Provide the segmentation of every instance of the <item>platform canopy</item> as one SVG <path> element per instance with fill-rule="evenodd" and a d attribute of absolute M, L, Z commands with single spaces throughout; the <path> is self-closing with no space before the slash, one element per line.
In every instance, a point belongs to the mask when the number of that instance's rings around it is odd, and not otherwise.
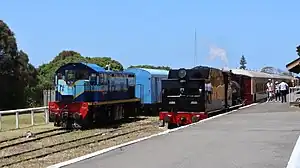
<path fill-rule="evenodd" d="M 286 67 L 288 70 L 288 71 L 299 74 L 300 72 L 300 58 L 297 59 L 287 64 Z"/>

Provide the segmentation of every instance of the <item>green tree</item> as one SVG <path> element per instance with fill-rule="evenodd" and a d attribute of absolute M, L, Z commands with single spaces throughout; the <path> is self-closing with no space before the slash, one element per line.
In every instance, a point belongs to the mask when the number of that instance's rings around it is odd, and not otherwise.
<path fill-rule="evenodd" d="M 81 56 L 81 54 L 75 51 L 69 51 L 63 50 L 65 51 L 60 52 L 53 60 L 46 64 L 41 65 L 38 69 L 38 81 L 39 81 L 38 85 L 38 89 L 42 92 L 42 90 L 47 89 L 53 89 L 53 84 L 54 76 L 55 72 L 59 67 L 68 63 L 84 62 L 97 64 L 98 65 L 102 67 L 104 67 L 109 64 L 111 65 L 111 69 L 114 70 L 123 70 L 123 66 L 117 61 L 112 59 L 109 57 L 85 57 Z"/>
<path fill-rule="evenodd" d="M 290 72 L 282 72 L 281 75 L 289 76 L 293 76 L 294 75 Z"/>
<path fill-rule="evenodd" d="M 141 68 L 154 69 L 169 70 L 171 70 L 171 68 L 167 66 L 160 66 L 146 65 L 132 65 L 127 68 Z"/>
<path fill-rule="evenodd" d="M 300 56 L 300 46 L 299 44 L 296 48 L 297 55 Z"/>
<path fill-rule="evenodd" d="M 61 66 L 68 63 L 73 62 L 86 62 L 86 59 L 79 54 L 79 53 L 72 51 L 61 51 L 56 57 L 55 56 L 53 60 L 46 64 L 44 64 L 38 67 L 38 88 L 42 93 L 42 90 L 47 89 L 52 89 L 53 87 L 53 82 L 55 71 Z"/>
<path fill-rule="evenodd" d="M 265 66 L 267 67 L 263 67 L 261 70 L 261 72 L 268 73 L 269 74 L 273 74 L 277 73 L 277 72 L 276 68 L 269 66 Z"/>
<path fill-rule="evenodd" d="M 86 57 L 87 61 L 87 62 L 96 64 L 100 66 L 105 68 L 106 65 L 110 65 L 111 66 L 111 70 L 119 71 L 123 71 L 123 67 L 121 63 L 117 61 L 112 59 L 109 57 L 95 57 L 89 58 L 91 57 Z"/>
<path fill-rule="evenodd" d="M 4 21 L 0 20 L 0 80 L 0 88 L 1 86 L 0 93 L 0 109 L 9 109 L 22 108 L 28 105 L 26 92 L 26 88 L 34 87 L 35 73 L 35 68 L 29 63 L 29 59 L 26 53 L 18 50 L 17 43 L 13 33 L 8 26 Z"/>
<path fill-rule="evenodd" d="M 240 69 L 246 69 L 246 65 L 247 63 L 245 58 L 243 54 L 240 60 Z"/>

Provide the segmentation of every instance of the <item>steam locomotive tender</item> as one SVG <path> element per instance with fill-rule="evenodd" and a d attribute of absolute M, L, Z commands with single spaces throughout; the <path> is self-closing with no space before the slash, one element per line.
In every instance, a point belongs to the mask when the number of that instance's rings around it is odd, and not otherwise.
<path fill-rule="evenodd" d="M 232 100 L 233 93 L 232 92 L 230 75 L 231 73 L 214 68 L 202 66 L 198 66 L 191 69 L 174 69 L 169 71 L 168 79 L 162 81 L 162 109 L 159 114 L 159 118 L 161 122 L 161 126 L 163 126 L 167 123 L 169 128 L 193 123 L 206 118 L 213 114 L 221 112 L 226 110 L 241 103 L 240 98 L 241 90 L 238 82 L 234 82 L 235 87 L 234 100 Z"/>

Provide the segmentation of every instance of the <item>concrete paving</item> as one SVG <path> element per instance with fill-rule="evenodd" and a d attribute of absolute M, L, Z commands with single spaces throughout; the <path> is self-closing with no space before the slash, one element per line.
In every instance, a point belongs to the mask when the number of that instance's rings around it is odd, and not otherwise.
<path fill-rule="evenodd" d="M 296 108 L 290 107 L 286 104 L 276 103 L 270 103 L 261 104 L 248 108 L 240 110 L 234 113 L 227 115 L 202 123 L 165 135 L 157 137 L 98 156 L 66 166 L 68 168 L 100 168 L 176 168 L 271 168 L 281 168 L 286 167 L 292 151 L 300 132 L 300 110 Z"/>

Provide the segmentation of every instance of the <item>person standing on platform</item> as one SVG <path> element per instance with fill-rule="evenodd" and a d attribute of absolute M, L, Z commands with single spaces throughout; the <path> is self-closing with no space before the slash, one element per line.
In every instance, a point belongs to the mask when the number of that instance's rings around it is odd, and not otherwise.
<path fill-rule="evenodd" d="M 283 104 L 283 101 L 286 102 L 286 96 L 288 92 L 288 84 L 286 82 L 282 81 L 279 85 L 280 92 L 281 96 L 281 101 Z"/>
<path fill-rule="evenodd" d="M 280 92 L 279 83 L 277 80 L 275 83 L 275 100 L 277 103 L 277 98 L 279 102 L 281 98 L 280 99 L 281 95 Z"/>
<path fill-rule="evenodd" d="M 271 79 L 269 79 L 267 83 L 267 99 L 268 97 L 267 102 L 273 99 L 273 97 L 274 89 L 273 84 Z"/>
<path fill-rule="evenodd" d="M 212 86 L 209 79 L 207 80 L 206 81 L 205 86 L 206 98 L 208 103 L 211 104 L 212 98 Z"/>

